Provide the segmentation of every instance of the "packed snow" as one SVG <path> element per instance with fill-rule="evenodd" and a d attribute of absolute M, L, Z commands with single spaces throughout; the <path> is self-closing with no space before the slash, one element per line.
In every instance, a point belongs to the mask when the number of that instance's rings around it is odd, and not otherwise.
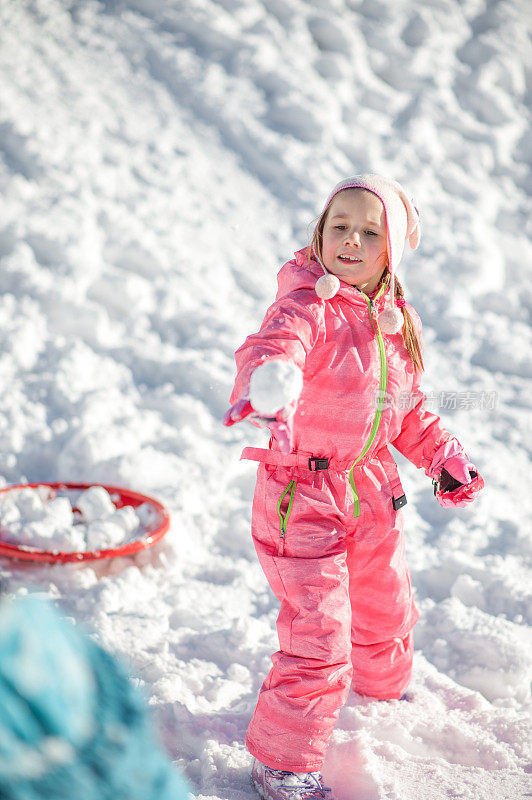
<path fill-rule="evenodd" d="M 530 4 L 525 0 L 17 0 L 0 3 L 0 183 L 3 205 L 0 227 L 0 470 L 4 482 L 73 481 L 128 487 L 160 499 L 170 510 L 173 527 L 159 545 L 134 556 L 87 564 L 45 566 L 0 558 L 3 590 L 11 595 L 38 591 L 128 663 L 131 676 L 148 694 L 166 750 L 195 787 L 196 800 L 252 800 L 249 757 L 242 740 L 276 643 L 276 604 L 255 557 L 249 531 L 255 467 L 238 459 L 243 445 L 264 446 L 267 434 L 245 422 L 227 429 L 221 425 L 234 378 L 234 350 L 255 330 L 274 297 L 278 267 L 309 241 L 314 220 L 330 188 L 347 175 L 367 170 L 388 173 L 409 187 L 421 212 L 423 236 L 419 250 L 405 255 L 398 274 L 424 325 L 427 402 L 463 443 L 487 484 L 478 501 L 467 509 L 441 510 L 424 475 L 397 455 L 409 504 L 404 508 L 409 561 L 422 620 L 417 624 L 414 672 L 407 702 L 376 702 L 352 694 L 340 716 L 323 771 L 339 800 L 518 800 L 530 796 L 531 559 L 530 493 L 532 250 L 528 236 L 530 178 Z M 66 504 L 57 505 L 57 517 L 68 516 Z"/>

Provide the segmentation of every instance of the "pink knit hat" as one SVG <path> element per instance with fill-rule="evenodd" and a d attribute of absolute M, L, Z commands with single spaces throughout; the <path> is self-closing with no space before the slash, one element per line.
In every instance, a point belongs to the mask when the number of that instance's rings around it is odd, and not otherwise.
<path fill-rule="evenodd" d="M 390 307 L 384 309 L 379 316 L 379 325 L 384 333 L 396 333 L 401 330 L 403 323 L 403 316 L 395 304 L 395 271 L 401 259 L 407 238 L 412 249 L 416 249 L 420 240 L 420 232 L 419 215 L 412 200 L 397 181 L 377 174 L 361 174 L 344 179 L 336 185 L 326 201 L 322 213 L 327 209 L 335 195 L 347 188 L 363 188 L 369 190 L 379 198 L 384 206 L 387 229 L 387 251 L 391 278 Z M 328 272 L 320 261 L 325 274 L 318 279 L 315 289 L 321 299 L 332 299 L 340 287 L 339 279 Z"/>

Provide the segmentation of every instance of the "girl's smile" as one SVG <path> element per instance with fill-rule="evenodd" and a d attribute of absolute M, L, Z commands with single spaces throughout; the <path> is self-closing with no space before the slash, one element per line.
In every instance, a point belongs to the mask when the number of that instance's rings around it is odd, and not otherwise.
<path fill-rule="evenodd" d="M 348 254 L 343 254 L 337 257 L 343 262 L 350 263 L 362 262 L 362 259 L 352 256 Z"/>

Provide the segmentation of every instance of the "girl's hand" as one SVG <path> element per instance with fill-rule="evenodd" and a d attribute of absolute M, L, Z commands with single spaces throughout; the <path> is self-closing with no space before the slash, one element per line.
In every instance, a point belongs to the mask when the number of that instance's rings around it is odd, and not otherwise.
<path fill-rule="evenodd" d="M 472 473 L 476 474 L 477 472 L 475 465 L 471 463 L 465 453 L 460 454 L 456 454 L 446 459 L 443 464 L 443 469 L 456 481 L 460 484 L 469 484 L 472 480 Z"/>
<path fill-rule="evenodd" d="M 276 413 L 275 417 L 261 417 L 257 416 L 257 423 L 264 427 L 268 427 L 272 435 L 276 441 L 281 452 L 287 454 L 291 452 L 293 448 L 293 420 L 295 404 L 290 407 L 282 408 Z"/>
<path fill-rule="evenodd" d="M 267 427 L 278 443 L 280 451 L 284 453 L 290 453 L 293 446 L 293 418 L 295 407 L 294 403 L 289 407 L 283 408 L 276 412 L 275 416 L 267 417 L 259 415 L 254 409 L 249 399 L 245 398 L 240 400 L 229 409 L 224 416 L 223 423 L 226 426 L 231 426 L 245 419 L 260 427 Z"/>
<path fill-rule="evenodd" d="M 283 408 L 276 412 L 275 416 L 267 417 L 259 415 L 254 409 L 249 399 L 245 398 L 240 400 L 229 409 L 224 416 L 223 423 L 226 426 L 231 426 L 241 421 L 246 419 L 259 427 L 267 427 L 277 442 L 279 446 L 280 451 L 284 453 L 290 453 L 293 447 L 293 420 L 295 404 L 291 405 L 291 407 Z"/>
<path fill-rule="evenodd" d="M 223 418 L 223 424 L 226 426 L 231 426 L 245 419 L 255 412 L 248 398 L 243 398 L 228 409 Z"/>
<path fill-rule="evenodd" d="M 484 487 L 484 483 L 475 466 L 469 459 L 462 446 L 453 436 L 439 447 L 433 457 L 431 464 L 426 473 L 433 479 L 434 487 L 434 493 L 439 504 L 443 507 L 463 507 L 472 502 Z"/>
<path fill-rule="evenodd" d="M 484 487 L 484 481 L 470 462 L 467 471 L 467 482 L 462 482 L 455 477 L 452 473 L 443 467 L 438 480 L 434 479 L 434 493 L 439 504 L 444 508 L 455 507 L 463 507 L 473 502 L 478 494 Z M 465 476 L 460 470 L 462 478 Z M 454 470 L 456 474 L 459 470 Z"/>
<path fill-rule="evenodd" d="M 227 427 L 246 419 L 260 427 L 268 427 L 282 453 L 290 453 L 293 448 L 293 419 L 295 410 L 303 384 L 303 374 L 300 368 L 292 362 L 279 359 L 271 359 L 260 364 L 251 375 L 250 382 L 245 398 L 241 399 L 226 412 L 223 422 Z"/>

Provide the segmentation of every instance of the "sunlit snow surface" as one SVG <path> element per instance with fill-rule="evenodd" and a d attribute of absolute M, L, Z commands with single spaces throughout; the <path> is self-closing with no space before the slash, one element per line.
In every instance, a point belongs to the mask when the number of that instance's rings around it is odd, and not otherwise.
<path fill-rule="evenodd" d="M 346 175 L 367 170 L 387 172 L 410 186 L 422 214 L 423 237 L 419 251 L 406 255 L 399 274 L 424 323 L 427 402 L 462 440 L 486 481 L 486 491 L 473 507 L 449 512 L 436 505 L 427 478 L 398 456 L 409 503 L 404 509 L 411 569 L 422 617 L 417 627 L 415 669 L 408 702 L 378 703 L 352 695 L 341 714 L 324 770 L 339 800 L 516 800 L 528 796 L 531 639 L 530 504 L 532 249 L 526 236 L 532 143 L 526 70 L 528 0 L 314 0 L 159 0 L 4 0 L 0 5 L 0 378 L 0 470 L 7 482 L 68 480 L 122 485 L 155 496 L 169 507 L 173 522 L 169 534 L 155 550 L 90 566 L 39 566 L 1 560 L 9 594 L 41 590 L 107 647 L 123 656 L 150 697 L 167 750 L 196 786 L 198 800 L 251 800 L 250 759 L 242 740 L 275 643 L 276 604 L 255 558 L 249 534 L 254 465 L 237 461 L 243 444 L 263 444 L 264 434 L 248 425 L 221 427 L 234 373 L 233 351 L 259 323 L 274 294 L 278 266 L 307 242 L 313 219 L 331 186 Z"/>

